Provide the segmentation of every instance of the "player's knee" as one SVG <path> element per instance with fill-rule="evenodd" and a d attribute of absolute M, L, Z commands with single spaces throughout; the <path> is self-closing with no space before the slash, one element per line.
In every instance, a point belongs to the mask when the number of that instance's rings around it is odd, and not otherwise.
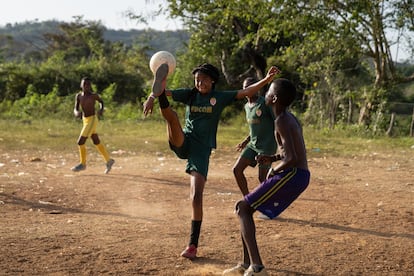
<path fill-rule="evenodd" d="M 234 211 L 236 215 L 237 214 L 238 216 L 239 211 L 239 207 L 240 201 L 236 202 L 236 203 L 234 207 Z"/>
<path fill-rule="evenodd" d="M 242 216 L 244 214 L 248 213 L 249 209 L 251 208 L 248 203 L 244 200 L 239 200 L 235 205 L 235 212 L 238 216 Z"/>
<path fill-rule="evenodd" d="M 96 145 L 100 144 L 100 140 L 98 136 L 96 135 L 92 135 L 91 137 L 93 141 L 94 145 Z"/>
<path fill-rule="evenodd" d="M 239 175 L 243 174 L 243 169 L 242 169 L 237 165 L 235 165 L 232 170 L 235 177 L 236 176 L 241 176 Z"/>
<path fill-rule="evenodd" d="M 234 166 L 232 169 L 234 175 L 237 176 L 238 175 L 238 171 L 237 166 Z"/>
<path fill-rule="evenodd" d="M 84 145 L 87 139 L 87 137 L 84 137 L 82 136 L 78 139 L 77 144 L 80 146 Z"/>

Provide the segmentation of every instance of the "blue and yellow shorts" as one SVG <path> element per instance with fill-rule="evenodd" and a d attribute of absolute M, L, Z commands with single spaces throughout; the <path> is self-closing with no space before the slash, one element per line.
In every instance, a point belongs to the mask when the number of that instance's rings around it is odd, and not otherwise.
<path fill-rule="evenodd" d="M 286 209 L 308 186 L 310 179 L 310 172 L 307 170 L 296 168 L 291 168 L 277 174 L 261 183 L 258 187 L 244 197 L 247 203 L 253 208 L 261 212 L 272 219 L 276 217 Z"/>

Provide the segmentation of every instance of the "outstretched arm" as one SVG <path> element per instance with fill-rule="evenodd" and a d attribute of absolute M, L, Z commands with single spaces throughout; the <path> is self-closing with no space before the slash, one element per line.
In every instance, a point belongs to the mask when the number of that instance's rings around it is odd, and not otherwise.
<path fill-rule="evenodd" d="M 268 71 L 266 77 L 259 81 L 251 85 L 244 89 L 238 91 L 237 96 L 236 94 L 236 99 L 242 99 L 246 97 L 251 97 L 256 94 L 259 90 L 267 84 L 271 82 L 275 76 L 281 72 L 276 66 L 272 66 Z"/>

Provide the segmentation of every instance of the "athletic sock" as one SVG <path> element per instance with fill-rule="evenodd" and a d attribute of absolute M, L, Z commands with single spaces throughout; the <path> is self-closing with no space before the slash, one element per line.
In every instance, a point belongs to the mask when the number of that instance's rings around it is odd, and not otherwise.
<path fill-rule="evenodd" d="M 82 165 L 86 165 L 86 148 L 85 144 L 81 145 L 78 145 L 79 149 L 80 157 L 80 162 Z"/>
<path fill-rule="evenodd" d="M 170 105 L 164 90 L 164 91 L 159 97 L 158 95 L 159 105 L 162 110 L 163 109 L 167 108 Z"/>
<path fill-rule="evenodd" d="M 110 158 L 108 153 L 106 149 L 103 144 L 99 143 L 101 144 L 94 145 L 96 146 L 98 150 L 104 158 L 106 163 L 107 162 L 108 162 Z"/>
<path fill-rule="evenodd" d="M 191 225 L 191 232 L 189 245 L 193 244 L 196 247 L 198 247 L 198 243 L 200 234 L 200 232 L 202 221 L 198 221 L 192 220 Z"/>

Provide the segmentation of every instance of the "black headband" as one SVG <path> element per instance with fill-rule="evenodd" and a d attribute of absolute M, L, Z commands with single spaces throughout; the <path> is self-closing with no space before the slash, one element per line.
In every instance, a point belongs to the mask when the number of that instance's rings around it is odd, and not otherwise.
<path fill-rule="evenodd" d="M 192 74 L 194 74 L 198 72 L 201 72 L 211 77 L 214 82 L 216 82 L 219 80 L 220 74 L 218 69 L 214 66 L 210 64 L 206 63 L 203 64 L 193 69 Z"/>

